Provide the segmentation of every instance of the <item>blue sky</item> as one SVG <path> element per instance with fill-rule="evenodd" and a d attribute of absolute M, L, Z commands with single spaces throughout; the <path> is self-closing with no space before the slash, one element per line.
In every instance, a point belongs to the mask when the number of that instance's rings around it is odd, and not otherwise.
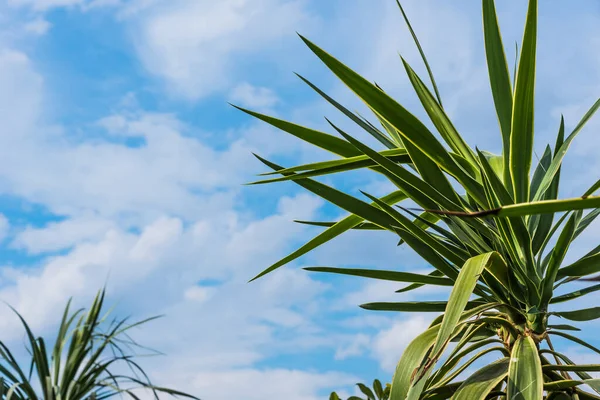
<path fill-rule="evenodd" d="M 349 394 L 355 381 L 388 380 L 403 348 L 433 316 L 378 314 L 357 309 L 359 303 L 412 297 L 394 295 L 395 285 L 310 275 L 298 267 L 310 265 L 360 266 L 416 271 L 428 267 L 389 235 L 352 233 L 250 285 L 246 281 L 317 232 L 293 223 L 293 219 L 332 219 L 343 214 L 290 184 L 242 187 L 263 169 L 251 155 L 253 151 L 286 165 L 329 157 L 232 109 L 227 101 L 328 131 L 323 115 L 356 131 L 292 73 L 301 73 L 348 106 L 362 110 L 361 105 L 318 63 L 295 34 L 300 32 L 385 88 L 416 114 L 424 116 L 402 72 L 398 51 L 420 72 L 424 71 L 393 0 L 128 0 L 4 0 L 0 2 L 0 239 L 0 298 L 18 308 L 38 333 L 50 333 L 68 296 L 85 305 L 108 278 L 109 300 L 118 304 L 117 312 L 142 317 L 163 313 L 167 316 L 136 333 L 140 341 L 167 354 L 144 361 L 156 383 L 175 386 L 206 399 L 322 399 L 333 389 Z M 404 1 L 440 84 L 446 107 L 470 144 L 498 152 L 500 140 L 486 77 L 479 1 L 444 2 Z M 600 7 L 596 1 L 565 2 L 550 0 L 541 3 L 535 149 L 541 154 L 546 143 L 552 141 L 562 112 L 571 128 L 600 94 Z M 596 119 L 581 133 L 565 162 L 562 196 L 577 195 L 597 179 L 600 123 Z M 509 56 L 521 34 L 525 2 L 512 0 L 499 2 L 499 13 Z M 373 175 L 351 174 L 329 183 L 355 194 L 361 189 L 383 194 L 388 186 Z M 1 339 L 20 345 L 22 334 L 18 322 L 6 308 L 0 308 Z M 594 225 L 568 255 L 571 260 L 593 247 L 600 229 Z M 445 292 L 419 292 L 417 296 L 440 299 Z M 594 356 L 578 351 L 574 358 L 589 360 Z"/>

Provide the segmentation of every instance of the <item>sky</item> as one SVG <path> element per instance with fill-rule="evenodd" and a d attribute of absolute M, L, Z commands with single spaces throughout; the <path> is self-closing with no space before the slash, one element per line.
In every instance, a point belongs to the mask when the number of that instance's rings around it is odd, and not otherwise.
<path fill-rule="evenodd" d="M 398 52 L 422 75 L 424 70 L 394 0 L 0 0 L 0 299 L 14 306 L 40 335 L 52 335 L 68 297 L 85 306 L 106 282 L 109 303 L 116 304 L 116 314 L 143 318 L 159 314 L 166 316 L 135 331 L 136 340 L 165 354 L 142 360 L 154 382 L 189 392 L 207 400 L 284 398 L 288 400 L 324 399 L 333 390 L 350 396 L 355 382 L 388 381 L 405 346 L 435 315 L 400 315 L 363 311 L 358 304 L 382 300 L 443 299 L 447 292 L 425 291 L 396 295 L 397 284 L 315 275 L 300 268 L 317 265 L 428 271 L 428 266 L 388 234 L 352 232 L 252 284 L 248 280 L 320 231 L 291 221 L 337 219 L 345 214 L 289 183 L 265 186 L 243 186 L 265 170 L 252 155 L 252 151 L 287 166 L 331 157 L 232 108 L 232 103 L 329 132 L 324 115 L 367 142 L 366 138 L 293 74 L 301 73 L 351 109 L 365 109 L 315 58 L 296 35 L 301 33 L 382 87 L 419 117 L 426 117 L 403 72 Z M 405 0 L 405 7 L 428 55 L 449 114 L 470 145 L 499 153 L 500 137 L 490 93 L 483 50 L 480 1 Z M 548 0 L 540 3 L 536 120 L 536 153 L 555 140 L 561 113 L 571 129 L 600 94 L 600 5 L 594 0 L 571 2 Z M 579 135 L 565 161 L 561 197 L 578 196 L 597 179 L 600 120 L 596 119 Z M 514 61 L 514 44 L 521 39 L 526 2 L 509 0 L 497 5 L 511 67 Z M 323 180 L 356 196 L 360 189 L 383 195 L 390 185 L 374 175 L 361 173 Z M 22 346 L 23 332 L 16 317 L 5 306 L 0 307 L 0 340 Z M 567 262 L 595 247 L 600 226 L 594 225 L 569 252 Z M 597 360 L 594 355 L 573 349 L 575 360 Z M 593 338 L 594 322 L 582 336 Z"/>

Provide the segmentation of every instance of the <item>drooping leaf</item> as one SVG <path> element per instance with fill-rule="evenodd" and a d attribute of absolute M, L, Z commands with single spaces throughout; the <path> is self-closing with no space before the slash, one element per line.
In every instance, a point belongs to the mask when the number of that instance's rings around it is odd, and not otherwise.
<path fill-rule="evenodd" d="M 582 330 L 578 328 L 570 325 L 562 324 L 557 324 L 555 325 L 549 324 L 547 327 L 552 330 L 552 329 L 563 330 L 576 331 L 580 331 Z"/>
<path fill-rule="evenodd" d="M 554 331 L 555 332 L 550 332 L 550 334 L 560 336 L 580 345 L 585 347 L 597 353 L 598 354 L 600 354 L 600 349 L 595 346 L 592 345 L 587 342 L 572 335 L 568 334 L 564 332 Z"/>
<path fill-rule="evenodd" d="M 566 319 L 573 321 L 589 321 L 594 320 L 600 318 L 600 307 L 593 307 L 589 308 L 571 311 L 565 311 L 555 312 L 554 314 Z"/>

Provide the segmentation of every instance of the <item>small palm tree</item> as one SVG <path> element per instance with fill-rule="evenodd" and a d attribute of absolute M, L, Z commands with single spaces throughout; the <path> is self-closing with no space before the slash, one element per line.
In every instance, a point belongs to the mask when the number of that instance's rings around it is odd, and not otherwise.
<path fill-rule="evenodd" d="M 573 281 L 600 271 L 600 245 L 572 264 L 562 265 L 571 243 L 600 215 L 600 196 L 592 196 L 600 187 L 600 179 L 578 198 L 558 200 L 562 163 L 569 146 L 600 105 L 597 100 L 567 137 L 562 117 L 555 144 L 548 146 L 531 174 L 534 143 L 534 104 L 538 0 L 529 0 L 523 40 L 513 83 L 508 67 L 493 0 L 482 0 L 484 41 L 490 83 L 502 141 L 502 154 L 498 155 L 470 147 L 456 129 L 445 110 L 429 64 L 402 7 L 398 4 L 424 61 L 431 83 L 431 89 L 404 59 L 406 73 L 438 135 L 385 92 L 304 37 L 304 41 L 317 57 L 372 110 L 380 127 L 343 106 L 305 78 L 300 78 L 364 131 L 379 141 L 384 149 L 374 149 L 330 122 L 336 136 L 247 110 L 243 111 L 311 144 L 337 155 L 336 159 L 286 168 L 258 156 L 277 176 L 256 183 L 292 181 L 351 214 L 337 222 L 301 222 L 326 228 L 322 233 L 257 276 L 267 274 L 351 229 L 385 230 L 399 237 L 401 245 L 408 245 L 434 268 L 429 274 L 332 267 L 314 267 L 307 270 L 410 283 L 398 292 L 417 290 L 425 285 L 448 286 L 453 288 L 448 300 L 362 304 L 363 309 L 411 312 L 443 312 L 428 329 L 411 342 L 401 356 L 392 381 L 390 400 L 507 398 L 524 400 L 555 399 L 600 399 L 581 388 L 586 384 L 600 395 L 600 381 L 591 379 L 589 372 L 600 371 L 600 365 L 575 365 L 568 356 L 553 348 L 551 337 L 560 337 L 599 354 L 600 349 L 569 333 L 579 328 L 555 322 L 557 318 L 578 322 L 600 318 L 600 307 L 559 311 L 554 307 L 600 290 L 600 284 L 569 291 Z M 380 198 L 364 192 L 364 198 L 355 197 L 312 179 L 353 170 L 369 170 L 387 178 L 396 190 Z M 498 360 L 482 367 L 465 380 L 459 380 L 463 372 L 483 356 L 496 353 Z M 419 207 L 413 210 L 400 203 L 409 199 Z M 452 351 L 446 351 L 450 341 L 457 342 Z"/>
<path fill-rule="evenodd" d="M 372 386 L 373 388 L 372 390 L 365 385 L 361 383 L 356 383 L 362 393 L 366 396 L 366 399 L 361 398 L 357 396 L 350 396 L 347 400 L 389 400 L 391 385 L 387 384 L 385 388 L 384 388 L 379 380 L 375 379 Z M 337 393 L 332 392 L 328 400 L 341 400 Z"/>
<path fill-rule="evenodd" d="M 136 354 L 131 349 L 141 347 L 128 336 L 127 331 L 157 317 L 129 324 L 126 319 L 108 321 L 109 313 L 101 315 L 106 291 L 100 290 L 88 311 L 81 309 L 74 312 L 70 311 L 71 299 L 66 305 L 54 344 L 50 353 L 43 338 L 35 336 L 22 316 L 16 312 L 26 332 L 28 349 L 31 359 L 26 368 L 22 367 L 9 349 L 6 344 L 0 341 L 0 400 L 99 400 L 128 393 L 134 400 L 139 398 L 135 391 L 141 389 L 149 390 L 158 400 L 158 393 L 180 396 L 196 399 L 196 397 L 175 390 L 152 385 L 147 375 L 134 359 Z M 123 369 L 129 369 L 130 375 L 123 375 Z"/>

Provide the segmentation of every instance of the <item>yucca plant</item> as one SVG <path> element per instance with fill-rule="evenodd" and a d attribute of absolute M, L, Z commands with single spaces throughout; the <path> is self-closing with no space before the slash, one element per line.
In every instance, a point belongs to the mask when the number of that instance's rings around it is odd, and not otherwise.
<path fill-rule="evenodd" d="M 379 141 L 384 150 L 372 148 L 331 122 L 334 135 L 247 110 L 241 110 L 306 142 L 337 155 L 337 159 L 286 168 L 257 156 L 276 176 L 255 183 L 291 181 L 351 214 L 337 222 L 300 222 L 327 228 L 316 237 L 257 276 L 254 280 L 290 262 L 351 229 L 384 230 L 398 236 L 402 246 L 409 246 L 434 268 L 428 275 L 394 271 L 313 266 L 307 270 L 410 283 L 398 292 L 412 291 L 427 285 L 452 286 L 448 301 L 429 301 L 363 304 L 365 309 L 410 312 L 443 312 L 427 330 L 414 339 L 402 354 L 393 377 L 390 400 L 499 398 L 532 400 L 543 399 L 600 399 L 584 389 L 586 385 L 600 394 L 600 380 L 591 379 L 589 372 L 600 371 L 600 365 L 576 365 L 552 346 L 551 337 L 561 337 L 599 354 L 600 349 L 567 332 L 579 329 L 561 321 L 589 321 L 600 317 L 600 307 L 556 312 L 555 304 L 568 302 L 599 290 L 600 284 L 570 291 L 569 283 L 600 271 L 600 245 L 569 266 L 562 264 L 570 245 L 600 214 L 600 196 L 592 196 L 600 186 L 599 180 L 578 198 L 558 199 L 561 165 L 570 144 L 600 105 L 598 100 L 567 137 L 562 117 L 555 144 L 547 146 L 536 167 L 532 168 L 534 141 L 534 98 L 538 1 L 529 0 L 524 34 L 512 83 L 493 0 L 482 0 L 483 30 L 490 85 L 502 140 L 502 155 L 471 148 L 458 132 L 445 111 L 433 74 L 404 10 L 398 5 L 425 63 L 433 91 L 403 58 L 405 71 L 437 134 L 382 90 L 307 39 L 301 37 L 313 53 L 375 114 L 377 125 L 344 107 L 304 77 L 300 78 L 359 127 Z M 360 169 L 369 170 L 387 178 L 397 190 L 379 198 L 363 191 L 364 198 L 356 197 L 319 182 L 312 178 Z M 461 381 L 463 372 L 489 353 L 499 358 Z M 401 205 L 410 199 L 418 208 Z"/>
<path fill-rule="evenodd" d="M 346 400 L 389 400 L 391 385 L 387 383 L 385 389 L 379 380 L 375 379 L 372 385 L 372 389 L 362 383 L 356 383 L 359 389 L 366 397 L 366 399 L 356 396 L 351 396 Z M 330 394 L 329 400 L 342 400 L 339 396 L 335 391 Z"/>
<path fill-rule="evenodd" d="M 102 314 L 105 295 L 105 291 L 100 290 L 88 311 L 82 309 L 72 312 L 70 308 L 71 300 L 66 305 L 54 344 L 51 348 L 47 348 L 45 340 L 41 337 L 36 337 L 22 316 L 15 311 L 21 321 L 26 333 L 27 350 L 31 358 L 27 366 L 22 366 L 6 344 L 0 341 L 0 400 L 99 400 L 125 394 L 139 400 L 141 388 L 158 399 L 159 393 L 196 399 L 196 397 L 176 390 L 155 386 L 150 381 L 143 369 L 135 360 L 134 348 L 141 348 L 128 334 L 129 329 L 143 324 L 156 318 L 148 319 L 133 323 L 128 323 L 128 319 L 109 319 L 110 313 Z"/>

